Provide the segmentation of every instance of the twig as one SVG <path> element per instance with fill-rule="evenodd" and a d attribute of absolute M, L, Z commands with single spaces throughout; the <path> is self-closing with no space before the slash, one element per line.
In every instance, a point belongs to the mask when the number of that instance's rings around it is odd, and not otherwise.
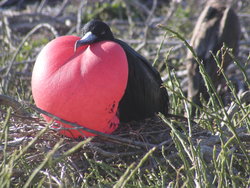
<path fill-rule="evenodd" d="M 124 187 L 125 187 L 125 186 L 129 180 L 133 177 L 136 172 L 143 164 L 152 154 L 156 149 L 155 147 L 153 148 L 146 153 L 145 155 L 140 161 L 136 167 L 132 170 L 132 167 L 129 176 L 128 173 L 126 177 L 125 172 L 124 174 L 113 187 L 115 188 Z"/>
<path fill-rule="evenodd" d="M 50 30 L 54 36 L 54 37 L 58 37 L 59 35 L 55 28 L 51 25 L 47 23 L 44 23 L 40 24 L 34 27 L 23 39 L 18 47 L 18 48 L 13 56 L 13 57 L 5 74 L 5 76 L 9 74 L 10 70 L 11 69 L 15 59 L 16 59 L 17 56 L 25 42 L 29 39 L 28 38 L 38 30 L 43 27 L 44 27 Z"/>
<path fill-rule="evenodd" d="M 78 9 L 77 15 L 77 19 L 76 32 L 79 34 L 81 30 L 81 24 L 82 18 L 82 14 L 84 11 L 84 10 L 86 7 L 88 3 L 88 1 L 87 0 L 83 0 L 80 5 Z"/>
<path fill-rule="evenodd" d="M 69 0 L 64 0 L 61 6 L 61 7 L 58 12 L 55 16 L 56 17 L 60 16 L 63 12 L 65 8 L 66 8 L 69 3 Z"/>
<path fill-rule="evenodd" d="M 132 18 L 132 14 L 133 16 L 129 3 L 128 5 L 127 1 L 124 1 L 124 2 L 126 6 L 125 5 L 127 17 L 129 25 L 129 34 L 132 35 L 133 35 L 133 27 L 135 24 Z"/>
<path fill-rule="evenodd" d="M 137 46 L 135 50 L 138 51 L 144 47 L 147 43 L 148 34 L 149 28 L 152 23 L 151 24 L 151 20 L 154 14 L 157 4 L 157 0 L 153 0 L 153 5 L 151 9 L 145 22 L 146 23 L 146 27 L 144 29 L 144 37 L 143 37 L 144 39 L 142 43 L 138 46 Z"/>
<path fill-rule="evenodd" d="M 109 157 L 114 158 L 128 156 L 132 156 L 136 154 L 142 153 L 142 150 L 139 150 L 135 152 L 126 152 L 118 153 L 107 151 L 104 150 L 99 147 L 95 146 L 87 146 L 91 148 L 89 149 L 93 149 L 96 153 L 97 152 L 105 157 Z"/>
<path fill-rule="evenodd" d="M 30 63 L 31 64 L 35 62 L 35 59 L 29 59 L 31 60 L 26 60 L 19 62 L 14 62 L 13 65 L 16 66 L 23 64 L 25 65 L 29 64 L 30 67 Z M 2 66 L 0 69 L 0 75 L 1 73 L 4 74 L 2 72 L 6 71 L 8 67 L 9 66 Z"/>
<path fill-rule="evenodd" d="M 13 51 L 15 48 L 13 42 L 12 44 L 13 38 L 12 31 L 11 31 L 9 22 L 7 16 L 4 16 L 3 19 L 3 25 L 5 29 L 5 33 L 7 38 L 7 41 L 9 45 L 9 46 Z"/>
<path fill-rule="evenodd" d="M 42 10 L 46 4 L 47 4 L 48 0 L 42 0 L 38 8 L 37 7 L 37 12 L 40 13 L 41 13 Z"/>
<path fill-rule="evenodd" d="M 45 27 L 46 28 L 50 30 L 54 36 L 54 37 L 58 37 L 59 35 L 55 28 L 49 24 L 47 23 L 43 23 L 41 24 L 40 24 L 34 27 L 23 39 L 19 45 L 17 49 L 10 62 L 6 72 L 3 76 L 3 88 L 6 90 L 8 87 L 8 82 L 7 78 L 9 75 L 11 69 L 17 56 L 24 44 L 28 39 L 31 35 L 41 28 Z"/>
<path fill-rule="evenodd" d="M 134 1 L 128 0 L 123 0 L 125 3 L 134 7 L 138 10 L 139 9 L 143 11 L 144 12 L 149 15 L 150 14 L 150 10 L 144 5 L 142 4 L 137 0 L 132 0 Z"/>
<path fill-rule="evenodd" d="M 230 119 L 231 119 L 236 112 L 238 112 L 239 108 L 240 108 L 239 104 L 233 102 L 230 106 L 227 112 Z M 241 97 L 240 100 L 242 104 L 245 103 L 250 103 L 250 91 L 245 91 L 247 92 L 242 93 L 240 97 Z M 223 121 L 221 125 L 222 127 L 226 125 L 226 123 L 224 122 Z M 224 120 L 225 122 L 226 121 L 226 117 L 225 116 Z"/>
<path fill-rule="evenodd" d="M 100 138 L 106 138 L 106 139 L 118 142 L 118 143 L 127 145 L 131 147 L 138 148 L 144 148 L 144 149 L 156 147 L 155 146 L 154 144 L 140 142 L 138 141 L 133 141 L 128 139 L 122 138 L 118 136 L 106 134 L 95 130 L 84 127 L 75 123 L 70 122 L 60 118 L 41 109 L 35 106 L 24 101 L 21 101 L 21 103 L 27 106 L 28 106 L 37 112 L 41 113 L 49 117 L 71 126 L 75 129 L 86 131 L 93 134 L 100 136 Z"/>
<path fill-rule="evenodd" d="M 28 113 L 28 112 L 24 110 L 24 109 L 20 103 L 14 99 L 8 96 L 4 95 L 0 95 L 0 105 L 4 105 L 12 107 L 15 111 L 16 113 L 22 116 L 26 116 Z"/>
<path fill-rule="evenodd" d="M 22 115 L 27 115 L 27 112 L 23 109 L 22 105 L 28 106 L 37 112 L 41 113 L 45 115 L 61 122 L 69 125 L 73 127 L 74 128 L 67 128 L 70 129 L 74 129 L 86 131 L 97 135 L 100 136 L 101 139 L 104 139 L 108 141 L 112 141 L 117 143 L 125 145 L 139 149 L 140 148 L 152 148 L 156 146 L 153 144 L 142 142 L 129 140 L 129 139 L 118 137 L 120 136 L 111 135 L 107 134 L 94 130 L 84 127 L 75 123 L 70 122 L 53 115 L 27 102 L 23 101 L 19 102 L 12 98 L 8 96 L 2 95 L 0 95 L 0 104 L 2 104 L 13 107 L 14 109 L 19 110 L 18 112 Z"/>
<path fill-rule="evenodd" d="M 171 1 L 171 4 L 169 9 L 168 12 L 167 16 L 165 18 L 160 24 L 165 25 L 172 16 L 177 8 L 177 4 L 179 4 L 175 1 Z"/>

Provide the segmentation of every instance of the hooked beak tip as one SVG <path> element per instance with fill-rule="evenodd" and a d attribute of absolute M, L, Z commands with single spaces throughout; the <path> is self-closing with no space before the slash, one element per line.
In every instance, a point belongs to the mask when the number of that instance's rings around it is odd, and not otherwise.
<path fill-rule="evenodd" d="M 74 48 L 74 52 L 76 52 L 78 48 L 84 45 L 88 45 L 89 43 L 88 44 L 85 40 L 79 39 L 81 40 L 77 40 L 75 43 Z"/>
<path fill-rule="evenodd" d="M 74 48 L 74 54 L 79 46 L 78 41 L 79 41 L 78 39 L 75 43 Z"/>

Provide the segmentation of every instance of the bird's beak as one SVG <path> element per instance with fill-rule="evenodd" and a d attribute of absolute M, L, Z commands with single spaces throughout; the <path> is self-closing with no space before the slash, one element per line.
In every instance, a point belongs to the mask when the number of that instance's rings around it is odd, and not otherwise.
<path fill-rule="evenodd" d="M 94 43 L 96 41 L 97 37 L 96 35 L 95 35 L 91 32 L 87 32 L 80 40 L 76 41 L 74 48 L 74 52 L 76 51 L 78 47 L 85 45 Z"/>

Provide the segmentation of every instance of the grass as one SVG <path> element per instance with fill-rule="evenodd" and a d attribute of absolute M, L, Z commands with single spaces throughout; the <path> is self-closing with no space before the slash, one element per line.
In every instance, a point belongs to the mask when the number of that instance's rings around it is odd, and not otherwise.
<path fill-rule="evenodd" d="M 141 148 L 141 152 L 131 156 L 119 157 L 114 161 L 110 155 L 107 159 L 92 148 L 92 152 L 84 150 L 85 147 L 91 147 L 91 139 L 84 140 L 79 142 L 75 141 L 65 138 L 61 138 L 57 134 L 56 138 L 50 138 L 56 133 L 47 126 L 43 128 L 33 127 L 33 134 L 26 142 L 19 144 L 13 148 L 10 143 L 14 140 L 13 136 L 13 127 L 21 126 L 16 124 L 16 120 L 12 120 L 13 112 L 10 108 L 6 108 L 6 113 L 2 112 L 2 116 L 5 120 L 1 122 L 1 145 L 3 153 L 0 156 L 1 163 L 0 168 L 0 184 L 4 187 L 45 187 L 49 186 L 64 187 L 87 187 L 91 186 L 106 187 L 178 187 L 182 186 L 187 187 L 250 187 L 249 175 L 250 170 L 249 155 L 249 115 L 250 107 L 240 101 L 226 75 L 222 72 L 227 80 L 234 97 L 232 102 L 239 105 L 239 111 L 230 118 L 226 110 L 220 101 L 219 96 L 213 88 L 210 94 L 216 97 L 211 97 L 211 105 L 212 109 L 221 109 L 221 113 L 214 113 L 213 110 L 208 111 L 204 110 L 198 125 L 199 131 L 192 130 L 198 126 L 193 125 L 189 120 L 187 124 L 173 120 L 161 116 L 163 126 L 170 128 L 170 134 L 166 137 L 171 137 L 171 142 L 167 145 L 157 146 L 147 150 Z M 179 81 L 175 75 L 172 75 L 170 87 L 173 91 L 171 96 L 172 112 L 179 112 L 173 104 L 189 113 L 187 106 L 188 101 L 182 92 Z M 205 72 L 202 73 L 209 87 L 213 86 Z M 50 137 L 47 141 L 51 146 L 47 148 L 44 137 Z M 47 151 L 35 146 L 46 147 Z M 113 146 L 114 147 L 120 148 L 122 146 L 118 144 Z M 72 160 L 77 156 L 80 158 L 76 160 Z M 213 144 L 205 143 L 210 140 Z M 105 144 L 102 149 L 107 150 Z M 172 151 L 167 150 L 169 146 Z M 35 122 L 28 122 L 32 125 Z M 97 160 L 95 155 L 99 155 Z M 223 123 L 224 127 L 220 127 Z M 215 137 L 214 141 L 211 139 Z"/>
<path fill-rule="evenodd" d="M 178 115 L 186 114 L 188 122 L 175 119 L 167 118 L 160 114 L 154 118 L 139 122 L 133 122 L 121 125 L 114 135 L 123 139 L 117 140 L 112 140 L 102 137 L 74 140 L 60 136 L 51 126 L 44 122 L 37 110 L 25 104 L 21 103 L 22 108 L 30 115 L 22 116 L 15 114 L 15 110 L 7 106 L 1 106 L 0 131 L 0 187 L 128 187 L 236 187 L 250 187 L 250 114 L 250 105 L 244 101 L 244 97 L 238 96 L 235 87 L 225 73 L 221 70 L 231 95 L 231 102 L 230 106 L 224 106 L 220 96 L 214 87 L 201 62 L 197 58 L 203 78 L 209 91 L 210 98 L 209 102 L 202 101 L 204 108 L 198 107 L 201 112 L 193 122 L 190 115 L 189 105 L 195 105 L 188 101 L 181 86 L 181 81 L 175 70 L 171 69 L 167 66 L 168 79 L 164 84 L 170 95 L 170 113 Z M 24 61 L 32 60 L 36 50 L 29 53 L 30 49 L 41 47 L 47 41 L 42 38 L 40 42 L 29 40 L 39 26 L 23 38 L 15 53 L 0 57 L 0 65 L 11 73 L 7 91 L 1 84 L 2 94 L 12 96 L 18 101 L 28 101 L 32 104 L 32 98 L 30 88 L 30 75 L 18 77 L 17 72 L 24 72 Z M 162 25 L 161 30 L 164 34 L 164 39 L 169 34 L 185 44 L 187 49 L 192 50 L 185 38 L 180 33 Z M 249 88 L 250 84 L 245 68 L 233 56 L 229 49 L 224 47 L 225 53 L 229 53 L 243 76 L 244 81 Z M 161 50 L 165 45 L 160 40 L 154 62 L 155 67 L 160 62 Z M 172 48 L 164 57 L 164 61 L 168 62 L 170 57 L 176 53 Z M 218 54 L 213 54 L 219 68 L 221 63 L 218 59 Z M 10 68 L 6 65 L 8 60 L 12 63 Z M 123 141 L 124 139 L 131 140 L 131 143 Z M 32 66 L 27 69 L 31 73 Z M 53 32 L 52 28 L 44 26 Z M 20 65 L 15 61 L 19 59 Z M 33 61 L 28 64 L 32 65 Z"/>

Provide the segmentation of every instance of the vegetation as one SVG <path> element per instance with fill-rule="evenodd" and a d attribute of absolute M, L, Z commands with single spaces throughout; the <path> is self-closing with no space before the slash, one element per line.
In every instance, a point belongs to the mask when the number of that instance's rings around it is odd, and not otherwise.
<path fill-rule="evenodd" d="M 185 58 L 187 50 L 192 50 L 188 43 L 196 20 L 204 5 L 202 1 L 190 0 L 183 2 L 159 0 L 153 1 L 138 0 L 134 1 L 124 0 L 69 1 L 65 0 L 61 3 L 52 3 L 45 1 L 36 1 L 30 4 L 25 4 L 21 7 L 14 5 L 1 10 L 0 33 L 0 179 L 0 187 L 250 187 L 250 87 L 250 54 L 249 39 L 250 29 L 249 25 L 250 7 L 249 3 L 244 1 L 235 1 L 234 7 L 240 18 L 243 32 L 240 44 L 239 57 L 234 57 L 233 75 L 221 70 L 226 82 L 229 102 L 225 105 L 200 63 L 200 71 L 204 79 L 210 95 L 210 101 L 202 101 L 203 107 L 194 119 L 190 117 L 189 105 L 196 105 L 186 99 L 186 83 Z M 142 121 L 123 124 L 110 136 L 101 136 L 93 138 L 75 140 L 63 137 L 53 128 L 43 120 L 40 114 L 44 112 L 34 106 L 30 85 L 32 68 L 38 53 L 46 43 L 59 35 L 80 35 L 80 28 L 86 21 L 93 18 L 101 18 L 111 25 L 112 30 L 117 37 L 122 39 L 152 62 L 160 72 L 170 96 L 170 113 L 175 115 L 186 116 L 186 120 L 182 118 L 169 118 L 159 114 L 155 117 Z M 239 94 L 233 83 L 232 78 L 239 80 L 247 86 L 247 92 Z M 224 52 L 232 55 L 229 48 L 223 47 Z M 213 55 L 216 60 L 224 54 L 218 53 Z M 217 61 L 219 67 L 221 62 Z"/>

